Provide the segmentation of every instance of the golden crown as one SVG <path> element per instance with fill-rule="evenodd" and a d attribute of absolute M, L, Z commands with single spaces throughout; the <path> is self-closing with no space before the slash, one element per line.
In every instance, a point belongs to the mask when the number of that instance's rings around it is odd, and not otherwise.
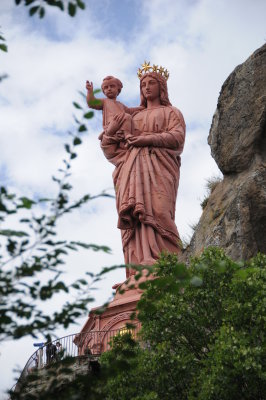
<path fill-rule="evenodd" d="M 158 67 L 160 66 L 153 64 L 151 67 L 150 62 L 148 62 L 144 61 L 144 65 L 143 63 L 140 69 L 139 67 L 137 74 L 139 78 L 139 79 L 143 78 L 141 77 L 147 73 L 154 72 L 158 73 L 163 76 L 167 81 L 169 77 L 169 73 L 167 69 L 164 69 L 162 66 Z"/>

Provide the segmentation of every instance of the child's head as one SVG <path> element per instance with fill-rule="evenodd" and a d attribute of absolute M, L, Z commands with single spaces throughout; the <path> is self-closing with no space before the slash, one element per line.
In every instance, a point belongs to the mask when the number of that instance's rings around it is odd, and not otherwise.
<path fill-rule="evenodd" d="M 104 78 L 101 86 L 103 93 L 110 99 L 116 99 L 116 98 L 119 94 L 121 91 L 123 86 L 122 82 L 118 79 L 112 76 L 108 76 Z"/>

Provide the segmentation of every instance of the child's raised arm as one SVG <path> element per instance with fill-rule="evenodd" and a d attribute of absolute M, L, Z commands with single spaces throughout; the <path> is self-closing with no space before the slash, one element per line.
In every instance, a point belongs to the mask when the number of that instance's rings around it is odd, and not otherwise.
<path fill-rule="evenodd" d="M 93 91 L 93 83 L 88 81 L 86 81 L 87 97 L 87 103 L 90 108 L 98 110 L 102 110 L 103 108 L 103 101 L 104 100 L 95 98 Z"/>

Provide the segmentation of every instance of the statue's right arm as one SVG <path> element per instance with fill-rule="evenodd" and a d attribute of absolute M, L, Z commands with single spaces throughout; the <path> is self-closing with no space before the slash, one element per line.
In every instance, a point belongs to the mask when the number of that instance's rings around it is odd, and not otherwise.
<path fill-rule="evenodd" d="M 104 100 L 95 98 L 93 91 L 93 83 L 88 81 L 86 81 L 87 97 L 86 96 L 88 106 L 93 109 L 100 110 L 104 109 L 103 108 L 103 101 Z"/>

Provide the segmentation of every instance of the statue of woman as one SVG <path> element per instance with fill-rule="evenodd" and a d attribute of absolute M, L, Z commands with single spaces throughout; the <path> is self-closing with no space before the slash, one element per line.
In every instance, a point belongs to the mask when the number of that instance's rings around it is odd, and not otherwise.
<path fill-rule="evenodd" d="M 172 106 L 168 98 L 167 82 L 168 72 L 161 67 L 153 66 L 145 63 L 139 71 L 141 105 L 143 109 L 132 115 L 132 134 L 127 138 L 127 142 L 114 140 L 115 134 L 123 124 L 124 116 L 123 112 L 116 115 L 101 137 L 101 147 L 107 159 L 115 165 L 113 177 L 116 194 L 116 202 L 118 214 L 118 228 L 121 230 L 125 264 L 151 265 L 155 263 L 162 251 L 176 253 L 180 252 L 180 238 L 175 222 L 175 206 L 179 181 L 181 160 L 180 155 L 183 149 L 185 137 L 185 123 L 181 112 L 176 108 Z M 127 269 L 127 277 L 134 274 L 134 270 Z"/>

